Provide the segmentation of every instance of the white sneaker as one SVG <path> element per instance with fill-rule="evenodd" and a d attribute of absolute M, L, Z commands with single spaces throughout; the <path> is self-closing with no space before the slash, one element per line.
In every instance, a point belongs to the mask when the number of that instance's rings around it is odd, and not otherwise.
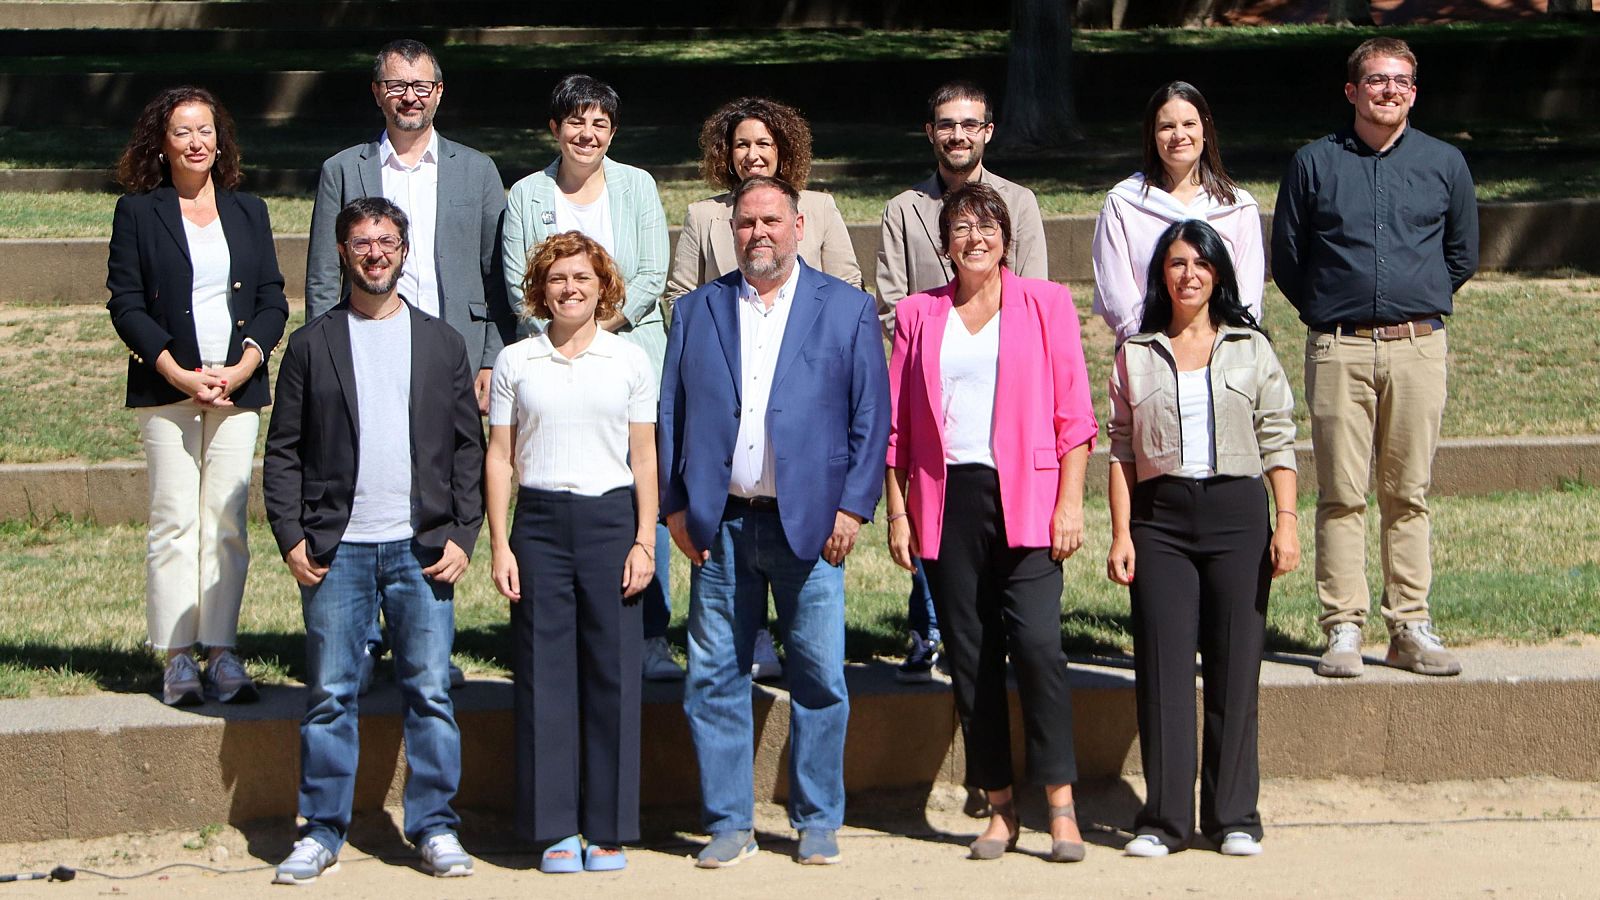
<path fill-rule="evenodd" d="M 685 671 L 673 657 L 667 639 L 663 636 L 646 639 L 643 644 L 642 663 L 641 669 L 644 680 L 651 681 L 679 681 L 685 679 Z"/>
<path fill-rule="evenodd" d="M 424 841 L 419 850 L 423 863 L 435 877 L 464 877 L 473 875 L 473 862 L 454 833 L 442 832 L 431 837 Z"/>
<path fill-rule="evenodd" d="M 201 704 L 204 700 L 200 669 L 191 655 L 187 653 L 180 653 L 170 658 L 163 672 L 163 684 L 162 695 L 164 704 L 171 706 L 192 706 Z"/>
<path fill-rule="evenodd" d="M 1220 846 L 1219 851 L 1222 855 L 1233 856 L 1255 856 L 1262 854 L 1262 846 L 1259 841 L 1247 833 L 1239 832 L 1231 832 L 1226 835 Z"/>
<path fill-rule="evenodd" d="M 1362 627 L 1353 623 L 1341 623 L 1331 627 L 1327 634 L 1328 646 L 1315 668 L 1319 676 L 1340 678 L 1361 676 L 1364 668 L 1362 653 Z"/>
<path fill-rule="evenodd" d="M 331 874 L 339 870 L 338 858 L 314 839 L 308 837 L 297 840 L 288 858 L 276 867 L 273 883 L 299 885 L 313 883 L 321 874 Z"/>
<path fill-rule="evenodd" d="M 776 654 L 773 642 L 769 630 L 763 629 L 756 634 L 753 650 L 751 673 L 755 681 L 771 681 L 781 679 L 783 675 L 783 666 Z"/>
<path fill-rule="evenodd" d="M 1124 854 L 1131 857 L 1150 858 L 1156 858 L 1168 856 L 1170 849 L 1154 835 L 1148 834 L 1142 834 L 1135 837 L 1124 846 Z"/>

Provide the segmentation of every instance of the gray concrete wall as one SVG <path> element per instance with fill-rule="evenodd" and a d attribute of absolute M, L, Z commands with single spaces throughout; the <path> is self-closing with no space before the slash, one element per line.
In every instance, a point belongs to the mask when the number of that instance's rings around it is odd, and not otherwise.
<path fill-rule="evenodd" d="M 1600 198 L 1521 203 L 1486 203 L 1480 205 L 1481 266 L 1493 270 L 1527 270 L 1572 269 L 1600 273 L 1600 243 L 1592 238 L 1600 232 Z M 0 270 L 8 274 L 0 283 L 0 302 L 104 303 L 107 298 L 104 286 L 104 260 L 108 237 L 68 239 L 0 239 Z M 1080 215 L 1048 219 L 1045 224 L 1051 277 L 1059 281 L 1092 281 L 1091 247 L 1095 216 Z M 307 235 L 279 235 L 276 241 L 279 260 L 290 296 L 303 294 Z M 880 234 L 876 224 L 849 225 L 852 243 L 869 289 L 874 281 Z M 1264 230 L 1270 233 L 1271 214 L 1264 216 Z M 670 235 L 675 247 L 680 229 L 673 228 Z"/>

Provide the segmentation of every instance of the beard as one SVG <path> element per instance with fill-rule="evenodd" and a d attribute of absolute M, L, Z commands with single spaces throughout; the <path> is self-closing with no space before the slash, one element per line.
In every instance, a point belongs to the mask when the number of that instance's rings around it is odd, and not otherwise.
<path fill-rule="evenodd" d="M 401 118 L 398 114 L 389 121 L 396 130 L 406 132 L 415 132 L 424 130 L 431 126 L 435 111 L 425 106 L 421 110 L 421 115 L 414 119 Z"/>
<path fill-rule="evenodd" d="M 941 166 L 954 173 L 965 175 L 975 170 L 981 162 L 983 153 L 983 146 L 975 142 L 970 142 L 966 148 L 948 148 L 941 146 L 936 147 L 936 155 Z M 966 151 L 966 159 L 958 164 L 951 154 Z"/>
<path fill-rule="evenodd" d="M 749 255 L 739 263 L 740 270 L 747 280 L 756 281 L 769 281 L 788 272 L 792 266 L 796 256 L 795 252 L 781 253 L 771 243 L 763 243 L 749 248 L 746 253 L 759 247 L 765 247 L 772 250 L 772 254 L 759 256 Z"/>
<path fill-rule="evenodd" d="M 388 294 L 394 290 L 402 271 L 401 265 L 394 265 L 389 268 L 385 277 L 377 281 L 368 281 L 358 266 L 350 266 L 349 271 L 349 276 L 353 286 L 370 295 L 379 296 Z"/>

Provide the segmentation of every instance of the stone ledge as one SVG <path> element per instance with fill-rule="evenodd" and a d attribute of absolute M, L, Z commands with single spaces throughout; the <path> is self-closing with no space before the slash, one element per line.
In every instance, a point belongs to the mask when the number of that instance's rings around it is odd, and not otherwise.
<path fill-rule="evenodd" d="M 1407 782 L 1528 776 L 1599 780 L 1600 642 L 1589 641 L 1533 648 L 1464 648 L 1464 676 L 1437 680 L 1384 668 L 1372 652 L 1366 677 L 1344 681 L 1318 679 L 1310 656 L 1273 654 L 1262 671 L 1261 764 L 1263 777 L 1365 777 Z M 82 837 L 294 815 L 298 772 L 298 723 L 306 696 L 303 687 L 269 687 L 255 706 L 224 708 L 212 703 L 192 711 L 169 710 L 150 695 L 98 695 L 75 698 L 0 701 L 0 789 L 12 813 L 0 821 L 0 843 Z M 845 770 L 850 793 L 960 782 L 965 766 L 950 693 L 943 684 L 909 687 L 894 684 L 892 664 L 850 665 L 852 707 Z M 1081 779 L 1137 774 L 1139 761 L 1130 659 L 1073 661 L 1074 712 Z M 502 680 L 475 680 L 454 695 L 463 736 L 462 808 L 506 810 L 511 802 L 512 733 L 509 684 Z M 692 806 L 698 799 L 698 776 L 677 685 L 648 684 L 643 700 L 642 800 L 647 807 Z M 357 780 L 357 809 L 398 804 L 404 779 L 398 693 L 382 684 L 364 702 L 362 760 Z M 786 794 L 788 696 L 783 690 L 758 686 L 753 692 L 756 727 L 756 789 L 759 798 L 781 800 Z M 1013 693 L 1013 747 L 1023 746 Z"/>
<path fill-rule="evenodd" d="M 1565 481 L 1595 482 L 1600 479 L 1600 436 L 1538 437 L 1448 439 L 1441 442 L 1435 462 L 1432 495 L 1478 495 L 1507 491 L 1537 492 L 1557 488 Z M 59 514 L 103 523 L 144 522 L 148 512 L 148 488 L 144 461 L 120 461 L 97 464 L 0 464 L 0 520 L 38 521 Z M 1089 465 L 1087 487 L 1092 494 L 1104 494 L 1107 475 L 1106 450 L 1097 449 Z M 1314 483 L 1315 461 L 1309 442 L 1300 442 L 1296 447 L 1297 463 L 1308 491 Z M 261 464 L 258 460 L 253 471 L 249 513 L 256 519 L 264 518 L 261 490 Z"/>

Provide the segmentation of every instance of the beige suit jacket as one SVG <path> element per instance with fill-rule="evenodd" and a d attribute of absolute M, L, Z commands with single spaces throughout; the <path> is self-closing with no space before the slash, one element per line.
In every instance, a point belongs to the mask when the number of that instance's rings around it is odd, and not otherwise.
<path fill-rule="evenodd" d="M 723 194 L 690 204 L 676 247 L 663 301 L 668 303 L 736 269 L 737 263 L 731 226 L 732 210 L 731 193 Z M 799 210 L 804 219 L 804 232 L 798 247 L 799 256 L 808 264 L 859 289 L 863 289 L 863 280 L 843 218 L 833 198 L 827 193 L 805 190 L 800 192 Z"/>
<path fill-rule="evenodd" d="M 939 217 L 945 188 L 936 172 L 925 181 L 889 200 L 881 224 L 882 240 L 877 259 L 876 283 L 880 315 L 888 332 L 893 333 L 893 307 L 904 297 L 945 285 L 954 278 L 954 269 L 944 256 L 939 236 Z M 1033 191 L 1004 179 L 985 169 L 975 179 L 995 189 L 1005 202 L 1011 219 L 1012 242 L 1007 254 L 1007 267 L 1016 275 L 1026 278 L 1047 279 L 1047 254 L 1041 214 Z"/>

